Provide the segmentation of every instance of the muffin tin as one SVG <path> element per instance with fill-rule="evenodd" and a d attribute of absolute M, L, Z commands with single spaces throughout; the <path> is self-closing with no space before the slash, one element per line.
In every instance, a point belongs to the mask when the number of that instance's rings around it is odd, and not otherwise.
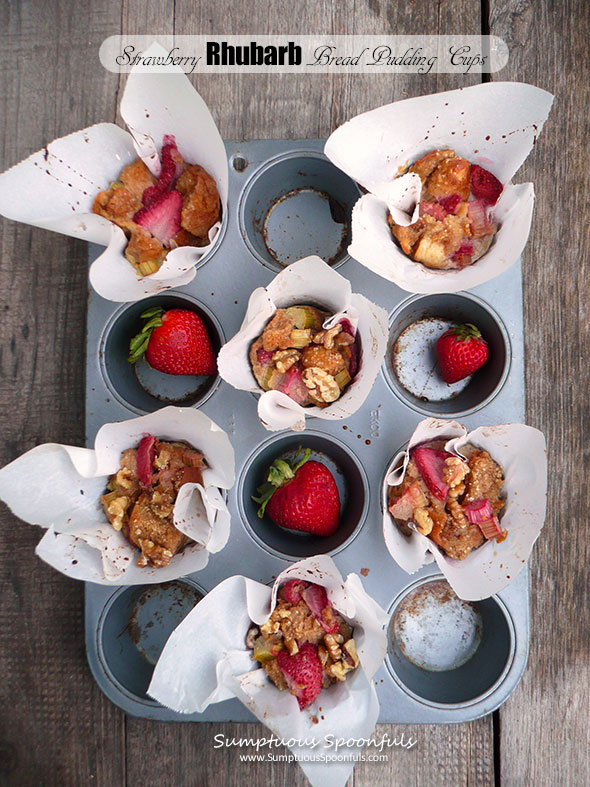
<path fill-rule="evenodd" d="M 268 584 L 292 561 L 320 551 L 333 555 L 341 574 L 360 573 L 366 590 L 391 613 L 386 660 L 374 678 L 380 702 L 380 722 L 407 723 L 463 722 L 490 713 L 509 697 L 526 665 L 529 635 L 527 567 L 495 598 L 469 604 L 456 600 L 432 563 L 411 577 L 401 570 L 387 552 L 382 535 L 381 485 L 387 465 L 425 415 L 460 419 L 467 427 L 524 420 L 522 293 L 520 265 L 467 293 L 411 296 L 347 257 L 350 212 L 360 190 L 322 155 L 324 140 L 226 142 L 230 173 L 228 206 L 223 238 L 199 265 L 196 277 L 188 286 L 125 306 L 107 301 L 90 291 L 88 309 L 86 439 L 91 446 L 100 425 L 152 411 L 170 402 L 199 407 L 228 432 L 236 453 L 237 480 L 227 499 L 232 519 L 230 542 L 202 571 L 166 585 L 131 587 L 86 586 L 86 641 L 89 664 L 98 683 L 107 696 L 128 713 L 150 719 L 185 721 L 250 721 L 254 718 L 237 699 L 213 705 L 203 714 L 176 714 L 146 695 L 153 665 L 169 633 L 204 594 L 230 575 L 242 574 Z M 127 342 L 137 329 L 141 312 L 154 304 L 192 307 L 205 318 L 215 343 L 223 343 L 239 330 L 251 291 L 270 282 L 283 265 L 310 254 L 319 254 L 350 281 L 353 289 L 389 310 L 390 336 L 387 356 L 368 398 L 358 412 L 343 421 L 309 420 L 306 432 L 267 432 L 257 419 L 257 397 L 234 389 L 222 380 L 178 380 L 126 364 Z M 326 541 L 278 531 L 257 516 L 251 496 L 272 459 L 296 452 L 303 445 L 332 469 L 346 505 L 338 533 Z M 433 319 L 475 322 L 491 343 L 490 375 L 478 374 L 454 397 L 428 388 L 428 397 L 402 387 L 394 372 L 394 351 L 399 355 L 399 335 L 416 323 L 427 326 Z M 416 379 L 428 379 L 432 362 L 410 342 L 403 347 L 405 368 L 415 370 Z M 90 246 L 91 261 L 101 248 Z"/>

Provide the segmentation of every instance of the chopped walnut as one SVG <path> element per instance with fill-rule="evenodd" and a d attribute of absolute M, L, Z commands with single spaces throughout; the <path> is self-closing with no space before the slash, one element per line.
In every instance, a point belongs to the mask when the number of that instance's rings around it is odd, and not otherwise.
<path fill-rule="evenodd" d="M 426 509 L 422 508 L 419 508 L 414 511 L 414 520 L 415 520 L 418 532 L 424 535 L 429 535 L 433 527 L 433 521 Z"/>
<path fill-rule="evenodd" d="M 261 626 L 260 630 L 263 635 L 267 635 L 274 634 L 278 632 L 280 628 L 280 623 L 269 618 L 267 622 Z"/>
<path fill-rule="evenodd" d="M 303 373 L 302 377 L 304 383 L 314 398 L 321 402 L 329 403 L 337 400 L 340 395 L 340 389 L 334 377 L 321 369 L 317 367 L 308 367 Z"/>
<path fill-rule="evenodd" d="M 357 667 L 359 663 L 359 658 L 356 649 L 356 645 L 354 639 L 350 638 L 345 642 L 343 646 L 343 650 L 345 651 L 344 658 L 347 662 L 350 658 L 353 668 Z"/>
<path fill-rule="evenodd" d="M 451 457 L 444 460 L 446 466 L 443 470 L 443 480 L 452 488 L 458 486 L 469 472 L 469 465 L 458 457 Z"/>
<path fill-rule="evenodd" d="M 122 529 L 127 509 L 130 503 L 130 498 L 125 496 L 121 496 L 112 501 L 108 506 L 106 512 L 111 523 L 114 529 L 118 531 Z"/>
<path fill-rule="evenodd" d="M 350 333 L 344 332 L 340 332 L 336 337 L 334 341 L 335 346 L 347 346 L 352 344 L 355 342 L 355 338 Z"/>
<path fill-rule="evenodd" d="M 327 349 L 332 349 L 335 343 L 335 339 L 342 331 L 342 325 L 338 324 L 329 330 L 318 331 L 313 338 L 313 343 L 318 344 L 322 344 Z"/>
<path fill-rule="evenodd" d="M 277 370 L 281 373 L 285 373 L 300 359 L 301 354 L 298 350 L 291 348 L 292 349 L 279 350 L 273 353 L 272 359 L 276 366 Z"/>
<path fill-rule="evenodd" d="M 252 626 L 248 631 L 245 642 L 247 648 L 252 649 L 255 641 L 258 637 L 260 633 L 258 627 Z"/>
<path fill-rule="evenodd" d="M 324 638 L 324 642 L 325 644 L 331 659 L 334 661 L 340 660 L 342 652 L 340 646 L 333 634 L 326 634 Z"/>

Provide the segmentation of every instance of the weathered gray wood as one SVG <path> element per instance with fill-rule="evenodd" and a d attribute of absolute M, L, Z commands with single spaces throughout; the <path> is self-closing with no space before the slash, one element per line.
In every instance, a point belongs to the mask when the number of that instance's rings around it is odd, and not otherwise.
<path fill-rule="evenodd" d="M 529 665 L 521 684 L 501 710 L 501 782 L 509 786 L 590 784 L 590 730 L 587 719 L 590 706 L 590 622 L 588 502 L 590 469 L 583 431 L 588 419 L 588 353 L 590 328 L 586 312 L 589 292 L 588 175 L 588 121 L 590 60 L 587 41 L 590 7 L 584 0 L 562 3 L 491 0 L 491 32 L 504 38 L 510 46 L 510 61 L 497 78 L 530 82 L 557 94 L 551 117 L 517 181 L 534 180 L 537 199 L 530 240 L 524 255 L 524 283 L 527 407 L 527 421 L 546 433 L 550 457 L 548 511 L 545 529 L 535 549 L 531 567 L 532 631 Z"/>

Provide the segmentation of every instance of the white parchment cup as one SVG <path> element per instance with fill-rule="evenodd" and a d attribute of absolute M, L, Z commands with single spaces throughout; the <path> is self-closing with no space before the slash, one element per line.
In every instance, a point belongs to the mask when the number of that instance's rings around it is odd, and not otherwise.
<path fill-rule="evenodd" d="M 351 292 L 351 283 L 317 256 L 311 256 L 293 263 L 275 277 L 266 288 L 259 287 L 251 294 L 243 323 L 238 333 L 222 347 L 218 357 L 218 368 L 220 376 L 235 388 L 259 394 L 258 414 L 263 426 L 272 431 L 290 428 L 296 432 L 305 429 L 305 415 L 330 420 L 338 420 L 348 417 L 362 405 L 370 391 L 385 355 L 388 335 L 388 317 L 386 311 L 359 294 Z M 346 317 L 357 331 L 361 347 L 358 370 L 353 381 L 338 400 L 325 408 L 301 406 L 285 394 L 277 391 L 263 392 L 254 377 L 249 360 L 249 349 L 252 342 L 260 336 L 265 326 L 278 308 L 284 308 L 297 304 L 309 304 L 318 306 L 334 314 L 324 325 L 330 327 Z"/>
<path fill-rule="evenodd" d="M 111 123 L 100 123 L 51 142 L 43 149 L 0 175 L 0 214 L 11 219 L 93 242 L 108 247 L 90 267 L 90 283 L 98 294 L 111 301 L 132 302 L 190 282 L 195 277 L 195 266 L 212 248 L 221 226 L 219 221 L 209 232 L 210 243 L 204 247 L 180 247 L 169 252 L 160 269 L 150 276 L 140 277 L 124 256 L 127 240 L 122 229 L 91 211 L 96 195 L 118 178 L 122 168 L 140 156 L 155 175 L 159 175 L 160 165 L 158 155 L 164 134 L 173 134 L 185 161 L 203 166 L 216 181 L 224 216 L 227 212 L 228 166 L 223 140 L 206 105 L 180 68 L 170 68 L 170 74 L 130 73 L 121 102 L 121 114 L 131 134 Z M 157 55 L 165 51 L 155 43 L 145 54 Z"/>
<path fill-rule="evenodd" d="M 210 553 L 218 552 L 227 544 L 230 531 L 230 515 L 221 491 L 233 486 L 235 474 L 234 452 L 227 434 L 202 412 L 193 408 L 166 407 L 154 413 L 122 422 L 105 424 L 97 433 L 94 450 L 51 443 L 37 446 L 0 470 L 0 497 L 21 520 L 49 529 L 36 548 L 39 557 L 67 576 L 101 584 L 129 585 L 157 583 L 179 578 L 206 567 Z M 108 477 L 119 469 L 122 450 L 137 447 L 142 436 L 151 434 L 163 440 L 178 440 L 187 442 L 202 453 L 208 466 L 203 472 L 203 484 L 186 484 L 180 489 L 174 508 L 174 525 L 195 542 L 186 546 L 165 568 L 140 567 L 136 565 L 140 552 L 107 522 L 99 498 L 105 493 Z"/>
<path fill-rule="evenodd" d="M 352 257 L 376 273 L 407 291 L 417 293 L 455 292 L 476 286 L 504 272 L 518 259 L 528 239 L 534 202 L 534 184 L 512 185 L 511 180 L 530 152 L 548 116 L 553 100 L 550 93 L 526 83 L 492 82 L 446 92 L 395 102 L 355 117 L 337 129 L 327 140 L 324 151 L 328 159 L 369 191 L 354 206 L 352 218 L 352 241 L 348 251 Z M 506 186 L 493 212 L 501 226 L 488 252 L 472 265 L 460 270 L 443 271 L 430 269 L 406 256 L 395 242 L 386 220 L 389 210 L 397 223 L 407 225 L 418 218 L 416 205 L 421 193 L 420 179 L 412 173 L 394 180 L 401 170 L 431 150 L 451 148 L 460 156 L 491 171 Z"/>
<path fill-rule="evenodd" d="M 411 574 L 434 559 L 457 595 L 464 600 L 481 600 L 499 592 L 511 582 L 524 566 L 544 524 L 547 488 L 547 461 L 545 437 L 538 429 L 520 424 L 510 424 L 480 427 L 470 432 L 458 422 L 427 418 L 419 423 L 409 442 L 407 450 L 396 455 L 387 469 L 382 489 L 383 531 L 386 545 L 391 555 L 401 568 Z M 509 533 L 503 542 L 487 541 L 462 560 L 450 559 L 432 540 L 415 531 L 409 537 L 403 534 L 388 511 L 388 490 L 403 480 L 412 448 L 422 443 L 441 439 L 446 439 L 445 450 L 460 456 L 463 445 L 469 444 L 486 451 L 503 467 L 506 503 L 500 515 L 501 524 Z"/>
<path fill-rule="evenodd" d="M 299 756 L 328 754 L 332 751 L 323 738 L 330 733 L 335 739 L 369 739 L 377 722 L 379 707 L 372 677 L 385 657 L 387 613 L 364 591 L 359 576 L 351 573 L 344 581 L 330 557 L 316 556 L 295 563 L 278 576 L 272 588 L 242 576 L 233 576 L 220 583 L 195 607 L 170 636 L 156 666 L 148 693 L 165 706 L 182 713 L 203 712 L 210 704 L 236 697 L 279 738 L 316 741 L 317 745 L 292 745 L 291 750 Z M 252 620 L 258 626 L 267 621 L 276 604 L 277 591 L 282 583 L 295 577 L 325 586 L 331 603 L 353 627 L 360 665 L 346 680 L 322 691 L 317 700 L 300 712 L 296 698 L 287 691 L 279 691 L 253 659 L 244 641 Z M 313 786 L 343 787 L 353 768 L 354 762 L 301 762 L 301 767 Z M 345 750 L 348 755 L 358 753 L 363 746 Z"/>

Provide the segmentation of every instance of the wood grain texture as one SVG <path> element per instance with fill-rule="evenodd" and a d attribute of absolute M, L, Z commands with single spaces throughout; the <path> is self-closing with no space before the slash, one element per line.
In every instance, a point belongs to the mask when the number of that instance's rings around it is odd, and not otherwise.
<path fill-rule="evenodd" d="M 590 729 L 587 722 L 590 706 L 590 594 L 589 590 L 590 528 L 587 514 L 590 470 L 584 427 L 588 427 L 588 348 L 590 344 L 590 326 L 587 316 L 589 281 L 590 238 L 588 228 L 588 121 L 590 60 L 587 41 L 590 7 L 584 0 L 567 0 L 563 3 L 491 0 L 491 32 L 504 38 L 510 47 L 510 61 L 498 78 L 531 82 L 557 95 L 551 116 L 523 170 L 517 174 L 517 181 L 534 181 L 537 198 L 531 236 L 523 257 L 527 408 L 527 422 L 545 431 L 550 458 L 548 511 L 545 528 L 534 551 L 531 567 L 531 642 L 528 668 L 522 682 L 500 712 L 501 783 L 516 787 L 528 785 L 590 785 Z"/>
<path fill-rule="evenodd" d="M 387 763 L 358 764 L 350 785 L 473 785 L 589 785 L 588 742 L 588 526 L 584 516 L 589 472 L 582 436 L 588 374 L 582 355 L 590 330 L 584 316 L 588 274 L 588 229 L 574 217 L 585 215 L 588 189 L 580 183 L 586 171 L 587 88 L 588 54 L 583 38 L 588 26 L 588 4 L 583 0 L 491 0 L 490 31 L 505 38 L 510 47 L 510 62 L 499 78 L 532 82 L 558 93 L 557 108 L 518 180 L 534 179 L 539 202 L 524 261 L 527 356 L 528 422 L 545 430 L 561 480 L 553 482 L 546 532 L 537 546 L 532 573 L 533 603 L 531 661 L 522 684 L 500 712 L 500 772 L 495 771 L 492 717 L 461 726 L 379 727 L 380 733 L 413 735 L 419 742 L 412 750 L 393 749 Z M 307 784 L 294 764 L 240 764 L 237 754 L 211 748 L 214 734 L 261 735 L 261 725 L 159 724 L 126 717 L 104 698 L 91 677 L 85 658 L 81 585 L 60 576 L 33 556 L 39 529 L 18 525 L 3 506 L 0 533 L 2 713 L 0 719 L 0 783 L 14 785 L 162 785 Z M 102 70 L 97 52 L 103 38 L 119 32 L 204 33 L 424 33 L 481 32 L 480 2 L 465 0 L 452 2 L 365 0 L 353 2 L 228 2 L 97 0 L 85 8 L 64 0 L 4 2 L 0 4 L 3 46 L 0 60 L 1 170 L 11 165 L 57 136 L 101 120 L 115 120 L 122 78 Z M 5 417 L 0 424 L 0 464 L 41 442 L 83 443 L 86 246 L 82 242 L 1 220 L 0 229 L 0 401 Z M 395 99 L 473 84 L 478 77 L 390 75 L 218 75 L 192 78 L 213 112 L 224 138 L 323 137 L 350 116 Z"/>

